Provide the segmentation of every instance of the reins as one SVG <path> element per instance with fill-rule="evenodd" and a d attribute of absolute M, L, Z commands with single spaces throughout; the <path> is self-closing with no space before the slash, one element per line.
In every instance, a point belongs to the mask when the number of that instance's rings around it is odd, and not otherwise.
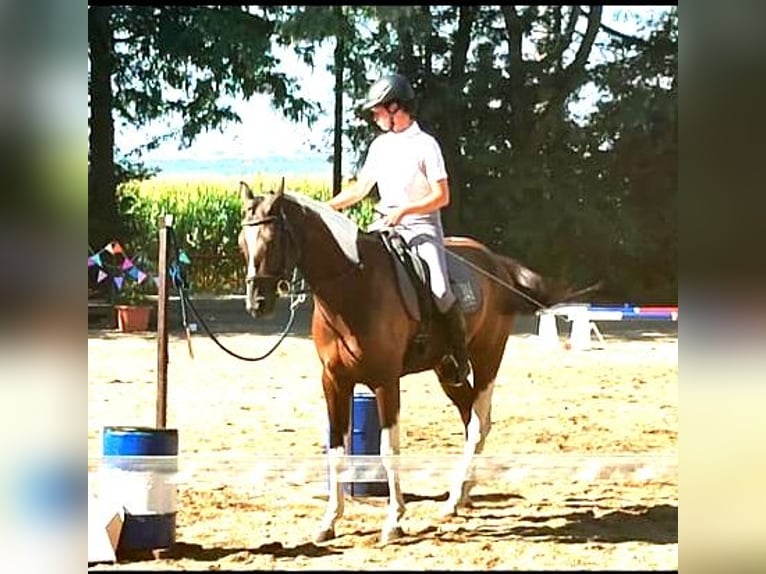
<path fill-rule="evenodd" d="M 532 297 L 485 270 L 472 262 L 442 246 L 438 246 L 449 256 L 454 258 L 462 262 L 477 271 L 481 273 L 493 281 L 519 295 L 526 299 L 540 309 L 548 308 L 533 297 Z M 599 283 L 594 284 L 570 293 L 566 296 L 564 300 L 569 300 L 595 290 L 599 288 Z"/>
<path fill-rule="evenodd" d="M 258 361 L 263 360 L 270 356 L 284 340 L 292 327 L 295 319 L 295 311 L 298 306 L 306 301 L 308 293 L 305 289 L 305 282 L 300 276 L 297 264 L 293 269 L 291 280 L 282 282 L 287 284 L 286 288 L 282 290 L 289 299 L 289 316 L 286 324 L 271 348 L 261 355 L 252 357 L 242 355 L 230 349 L 223 345 L 207 324 L 190 299 L 185 288 L 185 282 L 178 267 L 171 267 L 170 274 L 173 285 L 178 289 L 181 305 L 181 317 L 189 344 L 189 350 L 191 355 L 190 332 L 186 308 L 187 304 L 205 332 L 219 348 L 231 356 L 244 361 Z M 539 309 L 543 309 L 547 307 L 536 299 L 464 257 L 453 252 L 443 245 L 437 245 L 449 257 L 456 259 L 492 281 L 522 297 Z M 274 215 L 255 220 L 243 221 L 242 226 L 251 226 L 260 225 L 281 219 Z M 169 227 L 170 235 L 173 250 L 178 261 L 179 249 L 174 229 Z M 595 287 L 591 286 L 572 293 L 569 298 L 587 292 Z M 340 276 L 345 276 L 349 273 L 358 270 L 355 266 Z M 288 236 L 293 235 L 289 225 L 285 225 Z M 341 277 L 328 278 L 328 283 L 333 283 Z M 280 223 L 287 224 L 283 214 Z"/>
<path fill-rule="evenodd" d="M 290 300 L 289 307 L 289 316 L 286 324 L 273 346 L 262 355 L 255 357 L 244 356 L 225 347 L 211 330 L 186 293 L 183 278 L 176 273 L 171 273 L 171 277 L 180 294 L 182 322 L 188 338 L 189 330 L 185 305 L 189 306 L 202 328 L 218 347 L 231 356 L 244 361 L 260 361 L 271 355 L 283 341 L 293 325 L 295 317 L 295 309 L 306 300 L 307 294 L 303 287 L 303 279 L 299 277 L 297 267 L 293 272 L 293 276 L 288 284 L 287 294 Z M 176 257 L 178 260 L 178 245 L 173 228 L 169 228 L 171 240 Z"/>

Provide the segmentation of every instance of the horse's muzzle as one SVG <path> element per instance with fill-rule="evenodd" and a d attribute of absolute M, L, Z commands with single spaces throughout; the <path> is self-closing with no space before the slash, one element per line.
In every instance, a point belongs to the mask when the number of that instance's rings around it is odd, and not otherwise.
<path fill-rule="evenodd" d="M 272 314 L 275 306 L 276 295 L 273 281 L 270 289 L 265 287 L 263 284 L 269 278 L 263 278 L 253 277 L 246 280 L 246 292 L 245 303 L 246 311 L 254 318 L 258 319 Z"/>

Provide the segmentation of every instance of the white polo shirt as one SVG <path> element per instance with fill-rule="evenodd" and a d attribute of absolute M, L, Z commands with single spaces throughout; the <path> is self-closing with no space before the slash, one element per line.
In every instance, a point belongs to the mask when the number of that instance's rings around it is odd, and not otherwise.
<path fill-rule="evenodd" d="M 384 212 L 422 197 L 429 191 L 429 183 L 448 178 L 440 146 L 434 137 L 422 131 L 418 123 L 414 121 L 407 129 L 401 132 L 387 132 L 380 135 L 371 143 L 362 171 L 361 176 L 377 182 L 380 196 L 379 208 Z M 404 225 L 421 222 L 436 224 L 440 223 L 439 211 L 430 214 L 405 216 L 402 221 Z"/>

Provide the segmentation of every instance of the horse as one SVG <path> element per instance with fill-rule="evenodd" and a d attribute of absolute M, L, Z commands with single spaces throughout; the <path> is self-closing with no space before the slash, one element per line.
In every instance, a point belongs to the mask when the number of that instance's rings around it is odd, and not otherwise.
<path fill-rule="evenodd" d="M 314 304 L 310 330 L 322 368 L 321 378 L 329 425 L 329 499 L 314 541 L 323 543 L 335 537 L 335 527 L 344 510 L 343 490 L 338 478 L 343 469 L 350 414 L 350 401 L 356 384 L 366 385 L 375 396 L 380 426 L 380 459 L 387 478 L 389 500 L 379 540 L 384 544 L 405 535 L 399 523 L 406 509 L 394 458 L 399 454 L 400 377 L 412 373 L 433 369 L 446 395 L 457 409 L 464 426 L 465 447 L 441 513 L 442 520 L 456 515 L 459 507 L 470 506 L 470 489 L 476 484 L 470 469 L 473 456 L 481 453 L 491 427 L 491 402 L 495 380 L 516 315 L 560 302 L 577 293 L 561 282 L 548 280 L 512 258 L 494 252 L 480 242 L 466 237 L 445 237 L 446 253 L 465 262 L 478 286 L 478 307 L 464 314 L 472 381 L 459 387 L 448 383 L 447 336 L 439 321 L 431 320 L 427 338 L 419 353 L 411 353 L 411 344 L 420 324 L 401 296 L 391 255 L 384 245 L 379 233 L 359 230 L 349 218 L 316 201 L 310 201 L 300 194 L 284 193 L 284 178 L 278 190 L 256 196 L 245 182 L 239 182 L 243 217 L 238 243 L 247 264 L 245 308 L 255 319 L 272 314 L 277 297 L 296 269 L 310 288 Z M 332 216 L 345 218 L 358 233 L 344 239 L 331 223 Z"/>

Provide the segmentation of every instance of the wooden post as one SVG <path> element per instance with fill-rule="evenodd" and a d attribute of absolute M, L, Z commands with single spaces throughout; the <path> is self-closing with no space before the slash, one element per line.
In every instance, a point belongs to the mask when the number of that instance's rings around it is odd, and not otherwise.
<path fill-rule="evenodd" d="M 168 272 L 167 268 L 168 262 L 168 229 L 173 223 L 173 215 L 167 214 L 159 217 L 159 245 L 158 268 L 159 283 L 158 288 L 157 331 L 158 350 L 157 355 L 157 382 L 156 425 L 158 429 L 166 429 L 167 417 L 167 378 L 168 348 L 167 317 L 166 312 L 168 297 Z"/>

